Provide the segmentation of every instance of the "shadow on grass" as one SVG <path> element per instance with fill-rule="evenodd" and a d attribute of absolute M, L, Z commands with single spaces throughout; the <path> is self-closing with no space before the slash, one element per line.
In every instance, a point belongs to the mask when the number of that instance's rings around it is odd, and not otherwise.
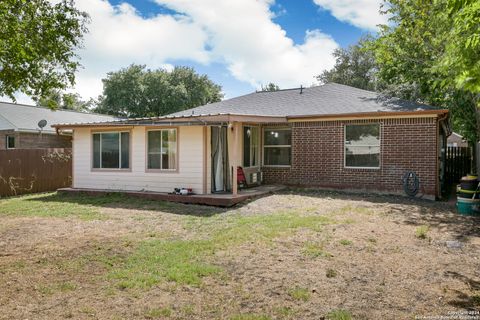
<path fill-rule="evenodd" d="M 393 195 L 354 193 L 350 193 L 342 191 L 335 191 L 308 189 L 296 189 L 290 188 L 277 193 L 280 194 L 300 195 L 310 197 L 325 199 L 364 201 L 381 205 L 382 204 L 388 205 L 387 215 L 394 215 L 398 217 L 397 223 L 407 224 L 415 226 L 427 225 L 440 231 L 450 233 L 455 240 L 467 241 L 471 237 L 480 237 L 480 216 L 464 216 L 457 213 L 455 206 L 448 202 L 444 201 L 437 201 Z"/>
<path fill-rule="evenodd" d="M 82 206 L 89 206 L 103 208 L 113 208 L 130 209 L 156 211 L 160 211 L 174 214 L 195 216 L 202 217 L 209 217 L 226 212 L 229 209 L 210 206 L 197 205 L 177 203 L 167 201 L 143 199 L 130 196 L 120 193 L 113 192 L 100 195 L 91 195 L 83 193 L 71 194 L 66 194 L 58 193 L 39 195 L 33 198 L 26 199 L 26 201 L 52 203 L 70 203 Z"/>
<path fill-rule="evenodd" d="M 457 308 L 461 308 L 469 310 L 477 310 L 480 306 L 480 294 L 475 294 L 469 295 L 461 291 L 455 290 L 456 298 L 447 302 L 451 305 Z M 480 292 L 480 281 L 472 279 L 464 275 L 457 272 L 447 271 L 445 273 L 446 276 L 452 277 L 461 281 L 468 285 L 472 292 Z"/>
<path fill-rule="evenodd" d="M 275 194 L 295 195 L 325 199 L 364 201 L 377 204 L 384 204 L 389 205 L 385 214 L 398 216 L 397 223 L 408 224 L 416 226 L 427 225 L 440 231 L 450 233 L 454 239 L 465 241 L 470 237 L 480 237 L 480 231 L 480 217 L 466 216 L 459 215 L 456 211 L 455 207 L 447 202 L 388 195 L 349 193 L 342 191 L 330 191 L 314 189 L 308 189 L 288 188 Z M 159 211 L 182 215 L 188 215 L 202 217 L 208 217 L 224 213 L 239 208 L 256 199 L 247 200 L 230 208 L 224 208 L 192 204 L 185 204 L 166 201 L 144 199 L 113 192 L 100 195 L 91 195 L 82 193 L 74 194 L 59 194 L 59 193 L 40 195 L 26 201 L 59 202 L 65 202 L 98 207 L 132 209 Z"/>

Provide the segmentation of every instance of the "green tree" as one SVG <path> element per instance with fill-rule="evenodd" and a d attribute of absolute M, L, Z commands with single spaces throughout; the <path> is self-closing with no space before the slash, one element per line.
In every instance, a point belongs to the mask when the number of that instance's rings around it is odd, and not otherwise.
<path fill-rule="evenodd" d="M 78 111 L 89 111 L 95 106 L 95 102 L 92 98 L 87 101 L 82 100 L 79 94 L 73 93 L 63 93 L 59 90 L 55 90 L 50 92 L 47 96 L 42 97 L 37 100 L 37 106 L 47 107 L 51 109 L 60 109 Z"/>
<path fill-rule="evenodd" d="M 170 72 L 162 69 L 154 70 L 147 69 L 144 65 L 132 65 L 118 71 L 108 73 L 103 82 L 103 93 L 99 98 L 99 102 L 95 111 L 122 117 L 148 117 L 165 115 L 213 102 L 220 101 L 223 97 L 220 86 L 214 83 L 205 75 L 199 75 L 190 67 L 176 67 Z"/>
<path fill-rule="evenodd" d="M 443 72 L 446 78 L 453 81 L 455 86 L 475 94 L 478 103 L 478 95 L 480 92 L 480 1 L 476 0 L 448 0 L 448 16 L 452 24 L 450 31 L 446 40 L 446 50 L 443 58 L 439 64 L 439 70 Z"/>
<path fill-rule="evenodd" d="M 345 49 L 341 48 L 336 49 L 333 53 L 336 60 L 335 66 L 330 70 L 325 71 L 317 77 L 317 80 L 323 83 L 328 83 L 333 82 L 367 90 L 379 90 L 379 85 L 376 78 L 377 67 L 374 52 L 369 45 L 373 39 L 373 37 L 368 35 L 361 38 L 356 44 L 352 45 Z"/>
<path fill-rule="evenodd" d="M 378 36 L 372 47 L 374 51 L 378 69 L 377 76 L 382 83 L 385 94 L 428 104 L 442 108 L 447 108 L 451 109 L 453 129 L 468 138 L 471 143 L 478 140 L 478 124 L 472 125 L 472 119 L 478 119 L 475 104 L 475 95 L 461 86 L 454 86 L 448 73 L 439 66 L 448 54 L 448 43 L 452 41 L 452 29 L 454 25 L 454 21 L 449 14 L 448 5 L 448 0 L 427 1 L 423 0 L 388 0 L 385 9 L 391 16 L 389 25 L 382 26 Z"/>
<path fill-rule="evenodd" d="M 449 19 L 452 25 L 445 43 L 445 52 L 442 59 L 437 62 L 436 69 L 442 74 L 443 78 L 440 83 L 441 87 L 454 87 L 457 92 L 463 92 L 453 101 L 460 105 L 452 111 L 454 115 L 459 112 L 461 121 L 454 117 L 454 123 L 466 137 L 470 142 L 477 142 L 480 135 L 480 25 L 480 2 L 476 0 L 448 0 L 447 3 Z M 458 103 L 458 102 L 466 101 L 466 103 Z"/>
<path fill-rule="evenodd" d="M 35 98 L 44 97 L 54 90 L 58 89 L 62 90 L 69 86 L 74 84 L 74 75 L 80 65 L 74 51 L 82 45 L 83 34 L 87 31 L 86 26 L 88 19 L 87 14 L 76 9 L 73 0 L 62 0 L 54 5 L 49 0 L 1 0 L 0 8 L 0 95 L 5 95 L 15 100 L 14 94 L 19 91 Z"/>
<path fill-rule="evenodd" d="M 280 87 L 276 84 L 271 82 L 269 83 L 265 86 L 262 85 L 261 91 L 276 91 L 280 90 Z"/>
<path fill-rule="evenodd" d="M 432 1 L 418 0 L 389 0 L 385 12 L 390 14 L 390 24 L 382 26 L 375 44 L 375 55 L 378 66 L 378 77 L 384 82 L 388 92 L 405 99 L 439 105 L 444 102 L 445 92 L 435 84 L 442 76 L 433 70 L 435 63 L 443 56 L 445 49 L 445 42 L 450 23 L 445 8 L 445 0 Z"/>

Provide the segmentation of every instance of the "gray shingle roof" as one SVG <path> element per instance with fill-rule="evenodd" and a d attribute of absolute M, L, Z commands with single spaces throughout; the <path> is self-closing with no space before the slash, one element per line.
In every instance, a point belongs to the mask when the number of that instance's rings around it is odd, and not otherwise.
<path fill-rule="evenodd" d="M 387 99 L 377 93 L 335 83 L 331 83 L 303 89 L 300 95 L 300 89 L 290 89 L 271 92 L 257 92 L 179 112 L 171 114 L 170 116 L 180 116 L 204 114 L 219 114 L 217 113 L 275 116 L 325 115 L 379 112 L 394 112 L 427 110 L 436 109 L 430 106 L 393 98 Z"/>
<path fill-rule="evenodd" d="M 56 131 L 50 126 L 57 123 L 74 123 L 95 122 L 99 122 L 116 120 L 117 118 L 105 115 L 63 110 L 53 111 L 49 109 L 40 107 L 18 104 L 4 102 L 0 102 L 0 130 L 10 130 L 27 131 L 38 130 L 38 122 L 44 118 L 47 122 L 47 126 L 42 130 L 45 132 L 52 132 Z"/>

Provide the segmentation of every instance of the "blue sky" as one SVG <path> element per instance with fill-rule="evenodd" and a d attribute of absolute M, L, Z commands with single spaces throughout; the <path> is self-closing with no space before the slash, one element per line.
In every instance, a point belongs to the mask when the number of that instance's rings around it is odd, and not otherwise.
<path fill-rule="evenodd" d="M 321 8 L 310 0 L 283 0 L 276 1 L 272 7 L 272 11 L 279 15 L 273 20 L 281 26 L 287 32 L 287 36 L 291 38 L 297 43 L 302 43 L 305 35 L 305 30 L 319 29 L 333 36 L 336 41 L 343 47 L 356 42 L 365 31 L 348 23 L 337 20 L 329 11 Z M 130 0 L 126 1 L 120 0 L 110 0 L 110 4 L 117 5 L 126 2 L 130 4 L 137 9 L 142 16 L 146 17 L 150 17 L 157 14 L 175 14 L 176 12 L 158 4 L 151 0 Z"/>
<path fill-rule="evenodd" d="M 170 69 L 177 64 L 194 67 L 199 73 L 206 74 L 214 81 L 222 86 L 227 98 L 251 92 L 270 82 L 274 82 L 284 88 L 316 84 L 315 75 L 333 66 L 334 60 L 331 54 L 335 48 L 344 47 L 356 42 L 362 34 L 376 32 L 378 23 L 385 23 L 386 18 L 378 13 L 381 0 L 80 0 L 76 0 L 77 6 L 91 15 L 91 21 L 83 48 L 78 52 L 83 68 L 77 75 L 77 85 L 71 90 L 81 94 L 83 98 L 97 97 L 102 91 L 101 79 L 110 71 L 118 70 L 132 63 L 144 64 L 148 67 Z"/>

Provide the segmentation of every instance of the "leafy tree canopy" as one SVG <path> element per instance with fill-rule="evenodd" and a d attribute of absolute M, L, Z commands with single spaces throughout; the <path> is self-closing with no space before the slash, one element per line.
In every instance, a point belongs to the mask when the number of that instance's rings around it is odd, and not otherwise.
<path fill-rule="evenodd" d="M 133 64 L 128 67 L 117 71 L 108 73 L 103 82 L 103 94 L 99 98 L 98 106 L 94 111 L 124 117 L 149 117 L 169 114 L 209 103 L 220 101 L 223 97 L 220 86 L 214 83 L 205 75 L 198 75 L 193 68 L 185 67 L 175 67 L 171 72 L 162 69 L 154 70 L 146 69 L 145 65 L 137 65 Z"/>
<path fill-rule="evenodd" d="M 350 46 L 346 49 L 342 48 L 335 49 L 333 54 L 336 59 L 335 66 L 330 70 L 325 71 L 317 77 L 317 80 L 323 83 L 333 82 L 351 86 L 367 90 L 377 90 L 378 85 L 376 79 L 376 75 L 377 67 L 374 52 L 369 48 L 369 44 L 373 39 L 373 37 L 367 35 L 360 39 L 358 43 Z"/>
<path fill-rule="evenodd" d="M 478 141 L 479 134 L 480 66 L 480 0 L 437 0 L 433 1 L 415 0 L 385 0 L 384 11 L 390 15 L 390 24 L 381 26 L 378 34 L 375 38 L 368 36 L 346 49 L 335 50 L 336 63 L 334 68 L 319 75 L 317 79 L 322 82 L 335 82 L 365 89 L 379 91 L 388 96 L 394 96 L 405 99 L 450 109 L 453 129 L 464 136 L 470 142 Z"/>
<path fill-rule="evenodd" d="M 276 84 L 271 82 L 269 83 L 268 84 L 264 86 L 262 84 L 262 88 L 261 91 L 276 91 L 280 90 L 280 87 Z"/>
<path fill-rule="evenodd" d="M 79 94 L 73 93 L 63 93 L 57 89 L 56 91 L 52 91 L 46 96 L 40 98 L 37 102 L 37 106 L 47 107 L 51 109 L 61 109 L 79 111 L 89 111 L 95 106 L 95 102 L 92 98 L 87 101 L 83 101 Z"/>
<path fill-rule="evenodd" d="M 373 47 L 378 68 L 377 76 L 384 85 L 384 92 L 406 99 L 425 103 L 451 110 L 453 129 L 466 137 L 470 142 L 478 141 L 478 124 L 477 95 L 470 86 L 465 85 L 464 76 L 473 61 L 468 62 L 472 56 L 465 53 L 460 53 L 462 47 L 456 47 L 462 43 L 466 46 L 468 37 L 457 29 L 471 25 L 464 13 L 465 6 L 471 1 L 455 0 L 438 0 L 427 3 L 422 0 L 388 0 L 386 5 L 387 11 L 391 16 L 391 24 L 382 27 Z M 470 58 L 462 58 L 461 55 L 466 55 Z M 474 31 L 469 28 L 471 36 Z M 457 8 L 451 3 L 457 3 Z M 457 1 L 463 2 L 458 5 Z"/>
<path fill-rule="evenodd" d="M 378 64 L 378 76 L 385 84 L 389 92 L 405 99 L 439 105 L 443 103 L 445 94 L 436 84 L 441 79 L 441 75 L 434 70 L 434 66 L 444 53 L 445 49 L 445 42 L 450 23 L 445 9 L 446 5 L 445 0 L 434 1 L 426 5 L 424 0 L 389 0 L 386 12 L 391 15 L 390 24 L 382 26 L 374 48 L 376 60 Z"/>
<path fill-rule="evenodd" d="M 49 0 L 1 0 L 0 8 L 0 95 L 5 95 L 15 100 L 14 94 L 19 91 L 35 98 L 47 96 L 52 90 L 63 89 L 74 84 L 74 75 L 79 67 L 79 63 L 75 51 L 81 44 L 88 20 L 87 14 L 76 9 L 73 0 L 62 0 L 54 5 Z"/>
<path fill-rule="evenodd" d="M 456 87 L 477 94 L 477 103 L 480 90 L 480 1 L 476 0 L 447 0 L 448 16 L 452 25 L 445 44 L 446 48 L 444 56 L 439 62 L 438 66 L 440 71 L 444 74 L 445 78 L 453 81 Z"/>

